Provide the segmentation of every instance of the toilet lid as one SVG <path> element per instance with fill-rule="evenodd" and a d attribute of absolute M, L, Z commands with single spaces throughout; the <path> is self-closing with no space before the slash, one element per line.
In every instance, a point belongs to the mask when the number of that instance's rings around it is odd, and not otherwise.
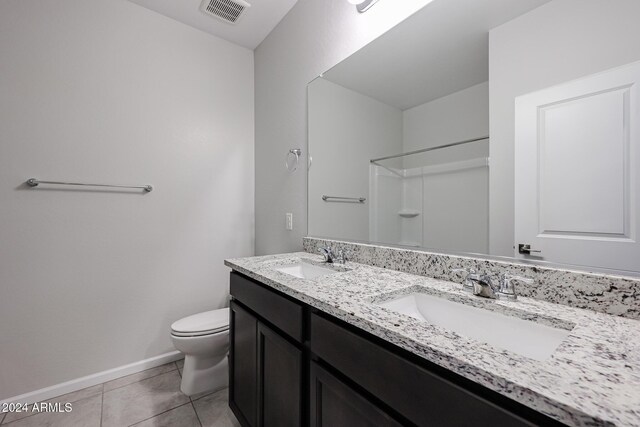
<path fill-rule="evenodd" d="M 224 308 L 222 309 L 214 310 L 201 313 L 186 317 L 175 322 L 171 326 L 172 333 L 175 335 L 184 336 L 202 335 L 211 334 L 227 330 L 229 327 L 229 308 Z"/>

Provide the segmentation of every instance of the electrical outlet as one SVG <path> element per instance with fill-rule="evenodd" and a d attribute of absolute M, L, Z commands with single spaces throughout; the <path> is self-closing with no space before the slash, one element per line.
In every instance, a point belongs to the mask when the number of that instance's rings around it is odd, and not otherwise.
<path fill-rule="evenodd" d="M 293 214 L 291 213 L 286 213 L 286 229 L 289 230 L 293 230 Z"/>

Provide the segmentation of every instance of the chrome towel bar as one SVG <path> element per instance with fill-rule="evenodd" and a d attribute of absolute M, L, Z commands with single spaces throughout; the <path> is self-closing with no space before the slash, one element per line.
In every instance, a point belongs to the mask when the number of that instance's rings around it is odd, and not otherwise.
<path fill-rule="evenodd" d="M 150 185 L 138 185 L 134 186 L 128 185 L 118 185 L 106 184 L 86 183 L 66 182 L 54 181 L 47 181 L 41 180 L 34 178 L 29 178 L 26 182 L 30 187 L 35 187 L 41 184 L 65 185 L 74 186 L 80 186 L 103 187 L 114 188 L 137 189 L 141 189 L 147 192 L 151 192 L 154 188 Z"/>
<path fill-rule="evenodd" d="M 367 199 L 363 197 L 355 198 L 357 197 L 344 197 L 332 196 L 322 195 L 322 200 L 329 202 L 333 201 L 338 202 L 347 202 L 360 203 L 364 203 Z"/>

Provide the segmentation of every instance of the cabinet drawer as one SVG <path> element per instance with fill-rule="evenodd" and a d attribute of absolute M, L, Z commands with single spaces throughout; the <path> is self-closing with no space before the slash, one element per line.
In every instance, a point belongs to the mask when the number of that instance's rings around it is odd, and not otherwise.
<path fill-rule="evenodd" d="M 412 422 L 420 426 L 498 426 L 531 426 L 535 425 L 509 412 L 412 362 L 333 322 L 313 313 L 311 317 L 311 351 L 321 358 Z"/>
<path fill-rule="evenodd" d="M 302 305 L 294 302 L 278 294 L 274 291 L 267 288 L 263 285 L 233 271 L 230 278 L 230 293 L 233 297 L 298 342 L 302 342 L 303 338 L 303 309 Z"/>

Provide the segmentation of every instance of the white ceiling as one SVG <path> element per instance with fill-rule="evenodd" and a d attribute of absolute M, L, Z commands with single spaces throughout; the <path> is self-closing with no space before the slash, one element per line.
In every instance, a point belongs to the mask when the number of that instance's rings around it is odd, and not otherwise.
<path fill-rule="evenodd" d="M 230 24 L 213 17 L 203 14 L 199 9 L 202 0 L 129 0 L 146 8 L 183 23 L 252 50 L 256 48 L 276 26 L 295 4 L 298 0 L 246 0 L 252 5 L 235 24 Z"/>
<path fill-rule="evenodd" d="M 488 80 L 488 31 L 549 1 L 544 0 L 435 0 L 395 27 L 324 74 L 324 78 L 341 85 L 403 110 L 419 105 Z"/>

